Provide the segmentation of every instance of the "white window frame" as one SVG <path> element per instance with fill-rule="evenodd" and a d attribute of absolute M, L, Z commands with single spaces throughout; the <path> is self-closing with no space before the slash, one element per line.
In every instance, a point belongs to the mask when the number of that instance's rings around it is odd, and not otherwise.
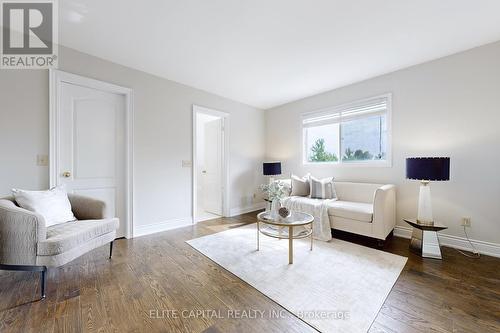
<path fill-rule="evenodd" d="M 387 93 L 375 96 L 339 105 L 301 114 L 300 121 L 301 135 L 302 135 L 300 148 L 302 157 L 302 164 L 308 166 L 319 166 L 323 165 L 339 167 L 392 167 L 392 93 Z M 358 161 L 342 162 L 341 157 L 343 152 L 339 151 L 339 161 L 333 162 L 311 162 L 307 160 L 307 151 L 306 129 L 308 128 L 303 125 L 303 120 L 314 115 L 329 114 L 333 115 L 341 113 L 344 110 L 355 107 L 359 105 L 368 103 L 373 100 L 385 98 L 387 99 L 386 124 L 387 126 L 386 151 L 386 160 L 370 160 Z M 341 130 L 339 130 L 339 147 L 341 150 Z"/>

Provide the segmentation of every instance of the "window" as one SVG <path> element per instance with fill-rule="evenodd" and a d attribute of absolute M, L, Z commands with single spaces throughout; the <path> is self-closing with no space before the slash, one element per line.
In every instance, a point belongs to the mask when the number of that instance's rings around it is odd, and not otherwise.
<path fill-rule="evenodd" d="M 389 94 L 319 111 L 303 114 L 302 118 L 303 138 L 303 153 L 304 163 L 324 163 L 374 165 L 390 165 L 391 158 L 390 143 L 390 125 L 391 95 Z"/>

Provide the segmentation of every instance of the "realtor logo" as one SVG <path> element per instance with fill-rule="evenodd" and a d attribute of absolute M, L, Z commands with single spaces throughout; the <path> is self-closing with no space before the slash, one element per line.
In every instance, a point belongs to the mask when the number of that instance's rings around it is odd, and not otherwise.
<path fill-rule="evenodd" d="M 2 28 L 1 55 L 0 68 L 27 69 L 36 69 L 57 68 L 58 33 L 57 28 L 57 4 L 56 0 L 46 0 L 16 1 L 4 0 L 0 2 L 1 6 L 0 24 Z"/>

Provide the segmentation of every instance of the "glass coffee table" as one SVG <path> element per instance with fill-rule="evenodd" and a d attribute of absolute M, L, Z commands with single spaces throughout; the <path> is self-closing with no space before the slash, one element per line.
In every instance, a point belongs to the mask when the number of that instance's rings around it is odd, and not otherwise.
<path fill-rule="evenodd" d="M 292 212 L 288 217 L 284 218 L 279 216 L 276 218 L 271 217 L 270 212 L 262 212 L 257 215 L 257 250 L 260 250 L 260 235 L 261 233 L 267 236 L 280 239 L 289 239 L 289 264 L 293 264 L 293 240 L 310 237 L 310 251 L 313 247 L 313 225 L 314 217 L 310 214 L 299 212 Z M 304 227 L 302 228 L 296 228 L 298 227 Z"/>

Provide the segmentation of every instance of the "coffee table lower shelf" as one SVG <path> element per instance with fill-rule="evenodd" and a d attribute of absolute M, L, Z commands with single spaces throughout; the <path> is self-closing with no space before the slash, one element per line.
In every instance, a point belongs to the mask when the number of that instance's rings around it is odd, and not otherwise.
<path fill-rule="evenodd" d="M 269 212 L 262 212 L 257 215 L 257 250 L 260 250 L 260 234 L 279 239 L 288 239 L 289 243 L 288 245 L 289 249 L 289 264 L 293 264 L 293 240 L 295 239 L 310 238 L 310 249 L 312 252 L 313 246 L 313 223 L 314 219 L 311 214 L 293 212 L 289 217 L 272 219 Z M 297 227 L 301 227 L 305 230 L 295 234 L 293 229 Z M 267 225 L 261 229 L 261 224 Z"/>

